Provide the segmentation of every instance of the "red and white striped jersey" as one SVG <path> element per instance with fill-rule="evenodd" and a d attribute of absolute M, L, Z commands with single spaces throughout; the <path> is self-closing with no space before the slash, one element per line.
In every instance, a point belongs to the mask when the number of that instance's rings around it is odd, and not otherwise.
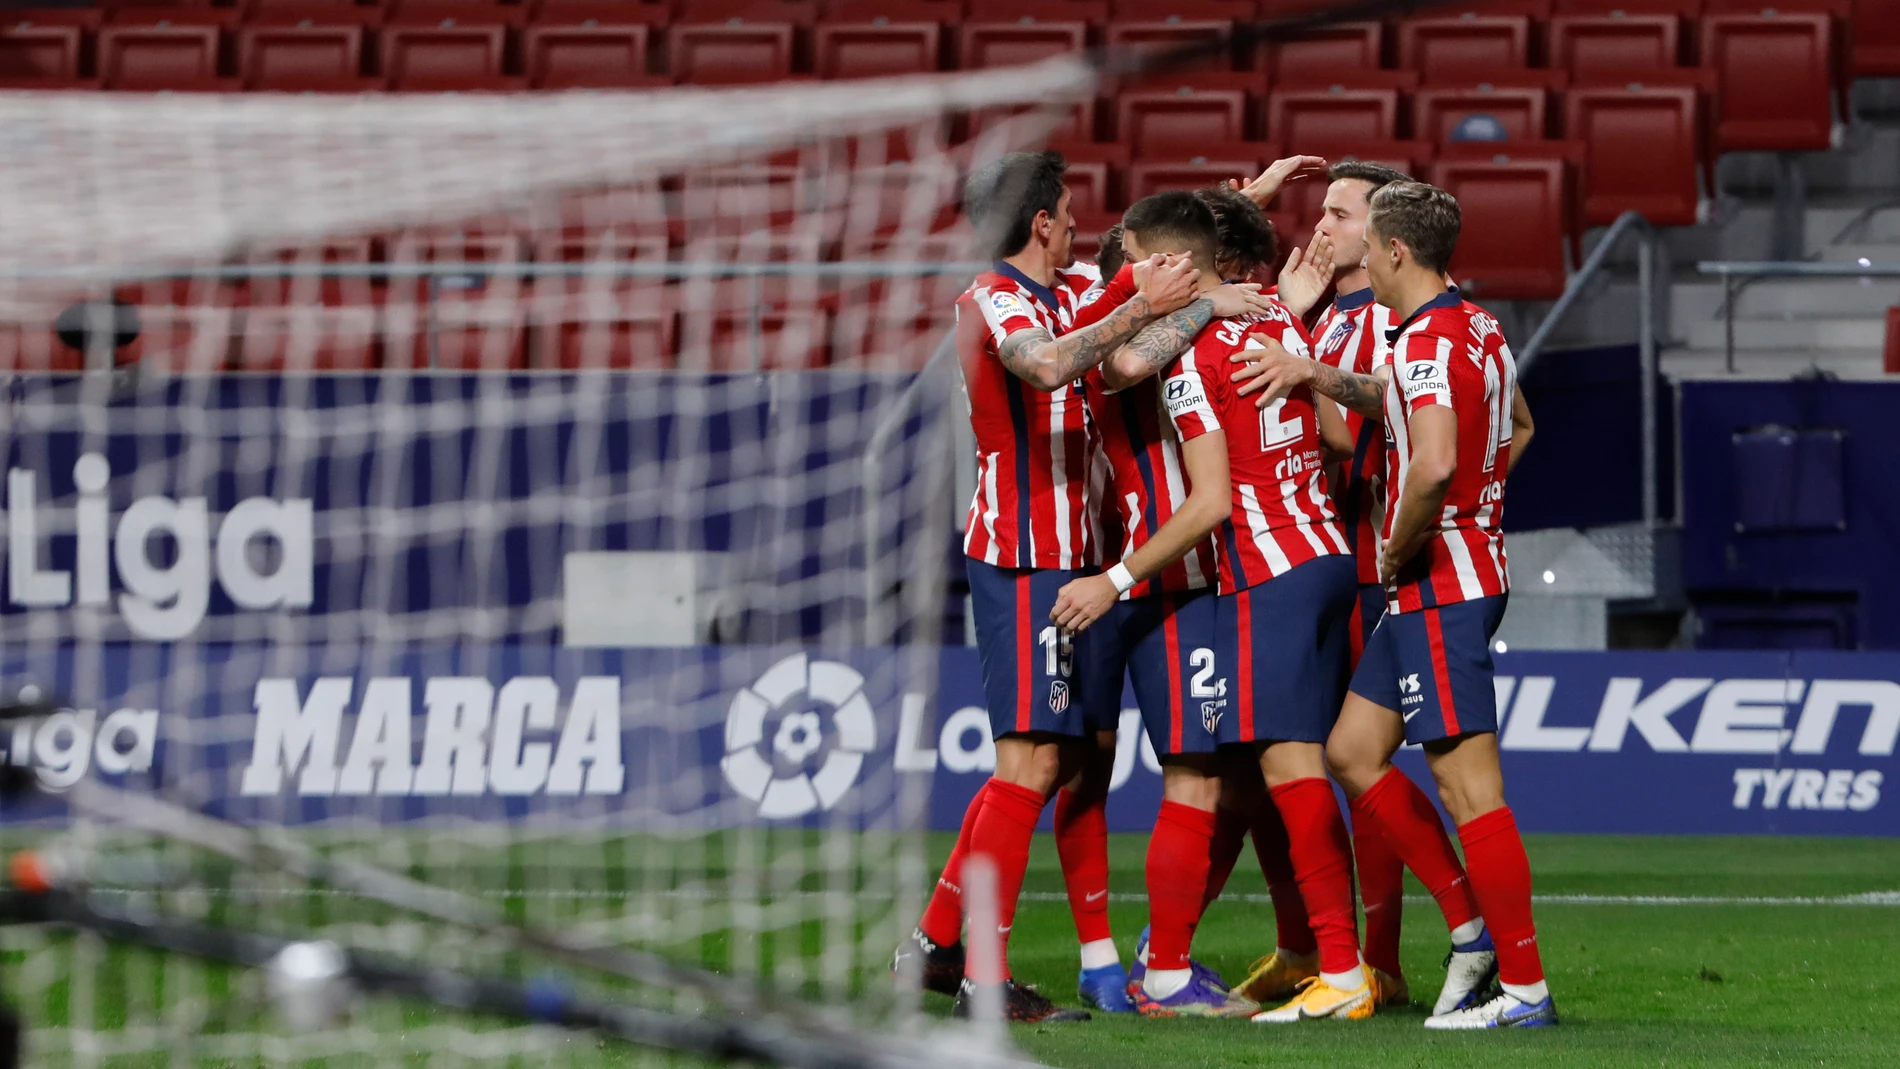
<path fill-rule="evenodd" d="M 1184 442 L 1219 429 L 1226 432 L 1233 503 L 1229 521 L 1218 530 L 1220 592 L 1231 593 L 1266 581 L 1316 557 L 1350 552 L 1326 491 L 1317 421 L 1311 391 L 1303 386 L 1265 409 L 1256 408 L 1255 397 L 1239 395 L 1231 377 L 1237 366 L 1229 358 L 1246 348 L 1257 348 L 1248 335 L 1274 337 L 1294 355 L 1310 355 L 1305 331 L 1287 309 L 1276 301 L 1269 312 L 1213 321 L 1166 371 L 1163 389 L 1168 413 Z"/>
<path fill-rule="evenodd" d="M 1081 379 L 1046 394 L 1016 377 L 999 361 L 998 347 L 1011 333 L 1040 327 L 1057 336 L 1071 327 L 1077 292 L 1059 278 L 1055 288 L 1046 288 L 1000 260 L 991 271 L 980 274 L 957 302 L 957 348 L 977 451 L 976 487 L 966 525 L 965 554 L 1001 567 L 1073 569 L 1100 562 L 1092 537 L 1087 488 L 1095 445 Z"/>
<path fill-rule="evenodd" d="M 1513 431 L 1512 412 L 1517 383 L 1514 359 L 1495 318 L 1452 291 L 1426 303 L 1395 329 L 1387 361 L 1393 370 L 1385 393 L 1387 448 L 1386 498 L 1383 537 L 1389 539 L 1400 507 L 1411 448 L 1410 419 L 1414 413 L 1433 405 L 1451 408 L 1458 424 L 1456 470 L 1446 494 L 1437 532 L 1404 567 L 1388 598 L 1390 611 L 1403 612 L 1501 594 L 1510 588 L 1501 519 Z"/>
<path fill-rule="evenodd" d="M 1353 457 L 1341 466 L 1342 479 L 1331 487 L 1336 510 L 1357 562 L 1358 580 L 1361 584 L 1379 584 L 1378 564 L 1383 498 L 1376 481 L 1383 478 L 1385 467 L 1385 432 L 1380 423 L 1338 405 L 1354 443 Z M 1397 323 L 1393 311 L 1374 302 L 1370 287 L 1336 297 L 1315 331 L 1314 357 L 1340 370 L 1367 375 L 1389 360 L 1390 345 L 1385 333 Z"/>
<path fill-rule="evenodd" d="M 1147 378 L 1119 392 L 1108 392 L 1098 369 L 1086 377 L 1090 409 L 1109 474 L 1106 492 L 1100 497 L 1105 529 L 1120 534 L 1119 548 L 1105 546 L 1111 558 L 1124 560 L 1158 531 L 1187 500 L 1190 487 L 1181 459 L 1180 442 L 1161 405 L 1161 389 L 1155 378 Z M 1211 535 L 1151 578 L 1136 584 L 1124 596 L 1124 600 L 1153 593 L 1191 591 L 1213 586 L 1217 576 L 1216 546 Z"/>

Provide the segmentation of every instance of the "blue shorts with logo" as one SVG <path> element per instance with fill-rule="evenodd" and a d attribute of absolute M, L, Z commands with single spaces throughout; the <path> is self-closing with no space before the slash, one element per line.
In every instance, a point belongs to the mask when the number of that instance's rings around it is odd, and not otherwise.
<path fill-rule="evenodd" d="M 966 562 L 986 700 L 993 738 L 1032 731 L 1079 737 L 1096 730 L 1089 712 L 1104 705 L 1098 698 L 1092 702 L 1087 691 L 1108 685 L 1090 678 L 1095 658 L 1090 648 L 1095 627 L 1071 638 L 1049 620 L 1060 589 L 1072 580 L 1096 573 L 1092 570 L 1002 568 L 969 558 Z M 1120 699 L 1120 676 L 1113 679 L 1114 703 Z M 1113 718 L 1102 727 L 1113 728 Z"/>
<path fill-rule="evenodd" d="M 1217 597 L 1212 589 L 1185 593 L 1159 593 L 1120 601 L 1078 638 L 1086 640 L 1090 667 L 1084 676 L 1095 723 L 1112 728 L 1118 719 L 1124 674 L 1131 678 L 1146 732 L 1156 755 L 1212 752 L 1219 743 L 1217 730 L 1229 707 L 1229 682 L 1217 671 Z"/>
<path fill-rule="evenodd" d="M 1312 559 L 1279 576 L 1218 599 L 1218 663 L 1232 675 L 1234 706 L 1220 729 L 1222 743 L 1269 741 L 1325 742 L 1339 714 L 1349 673 L 1350 627 L 1358 596 L 1356 565 L 1350 556 L 1332 555 Z"/>
<path fill-rule="evenodd" d="M 1406 740 L 1415 744 L 1498 729 L 1491 641 L 1503 616 L 1508 598 L 1504 594 L 1401 613 L 1387 613 L 1378 625 L 1353 676 L 1349 690 L 1375 704 L 1398 712 L 1404 720 Z"/>

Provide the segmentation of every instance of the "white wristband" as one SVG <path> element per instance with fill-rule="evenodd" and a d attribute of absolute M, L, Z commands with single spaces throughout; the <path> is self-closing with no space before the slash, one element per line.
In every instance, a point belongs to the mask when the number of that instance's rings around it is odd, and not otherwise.
<path fill-rule="evenodd" d="M 1114 585 L 1118 594 L 1124 594 L 1135 585 L 1136 581 L 1124 562 L 1118 562 L 1109 569 L 1106 574 Z"/>

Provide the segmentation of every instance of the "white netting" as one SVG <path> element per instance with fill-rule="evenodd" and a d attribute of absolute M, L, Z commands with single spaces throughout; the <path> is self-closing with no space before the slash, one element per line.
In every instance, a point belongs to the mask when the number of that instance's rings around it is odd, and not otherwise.
<path fill-rule="evenodd" d="M 1018 110 L 1088 91 L 1087 71 L 1063 62 L 1016 73 L 722 92 L 362 99 L 0 95 L 0 354 L 8 477 L 0 670 L 68 695 L 72 712 L 0 735 L 9 759 L 55 784 L 86 776 L 249 824 L 284 825 L 297 839 L 505 905 L 513 917 L 603 944 L 653 948 L 877 1021 L 906 1011 L 881 972 L 924 892 L 917 832 L 930 782 L 892 760 L 900 716 L 928 712 L 945 613 L 955 375 L 942 344 L 971 254 L 954 222 L 961 176 L 984 157 L 1029 142 L 1045 118 L 986 124 L 981 141 L 956 143 L 967 110 Z M 8 926 L 0 987 L 28 1021 L 31 1064 L 629 1064 L 636 1055 L 550 1031 L 375 998 L 338 1030 L 294 1035 L 273 1022 L 256 976 L 86 937 Z M 5 805 L 9 847 L 79 835 L 113 882 L 190 870 L 189 887 L 126 887 L 106 897 L 154 916 L 307 936 L 522 979 L 554 963 L 341 893 L 84 823 L 43 799 Z M 635 990 L 568 968 L 570 983 L 645 1004 L 698 1007 L 681 992 Z"/>

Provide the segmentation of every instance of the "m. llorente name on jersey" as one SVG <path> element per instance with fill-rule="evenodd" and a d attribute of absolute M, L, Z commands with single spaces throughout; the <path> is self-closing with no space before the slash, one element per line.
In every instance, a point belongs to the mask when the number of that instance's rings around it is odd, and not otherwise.
<path fill-rule="evenodd" d="M 251 756 L 238 788 L 244 796 L 273 796 L 288 787 L 301 796 L 347 796 L 616 795 L 626 784 L 621 741 L 621 680 L 611 676 L 580 677 L 563 704 L 562 688 L 550 677 L 520 676 L 496 685 L 481 677 L 434 677 L 422 682 L 421 760 L 414 761 L 413 681 L 405 677 L 371 678 L 358 695 L 351 677 L 318 677 L 300 698 L 298 679 L 260 678 L 253 691 L 256 716 Z"/>
<path fill-rule="evenodd" d="M 38 475 L 30 469 L 9 469 L 7 483 L 8 603 L 23 608 L 114 607 L 134 637 L 158 642 L 187 638 L 206 617 L 214 572 L 220 588 L 240 610 L 304 608 L 312 603 L 314 572 L 313 508 L 310 499 L 245 498 L 221 516 L 212 538 L 212 520 L 204 497 L 177 499 L 157 495 L 135 498 L 113 522 L 107 490 L 111 472 L 103 454 L 85 453 L 73 465 L 72 478 L 79 495 L 69 524 L 38 503 Z M 50 567 L 52 541 L 73 539 L 72 569 Z M 154 564 L 150 544 L 166 535 L 174 548 L 170 565 Z M 115 599 L 111 593 L 114 572 L 122 589 Z M 265 566 L 265 557 L 274 555 L 274 566 Z"/>

